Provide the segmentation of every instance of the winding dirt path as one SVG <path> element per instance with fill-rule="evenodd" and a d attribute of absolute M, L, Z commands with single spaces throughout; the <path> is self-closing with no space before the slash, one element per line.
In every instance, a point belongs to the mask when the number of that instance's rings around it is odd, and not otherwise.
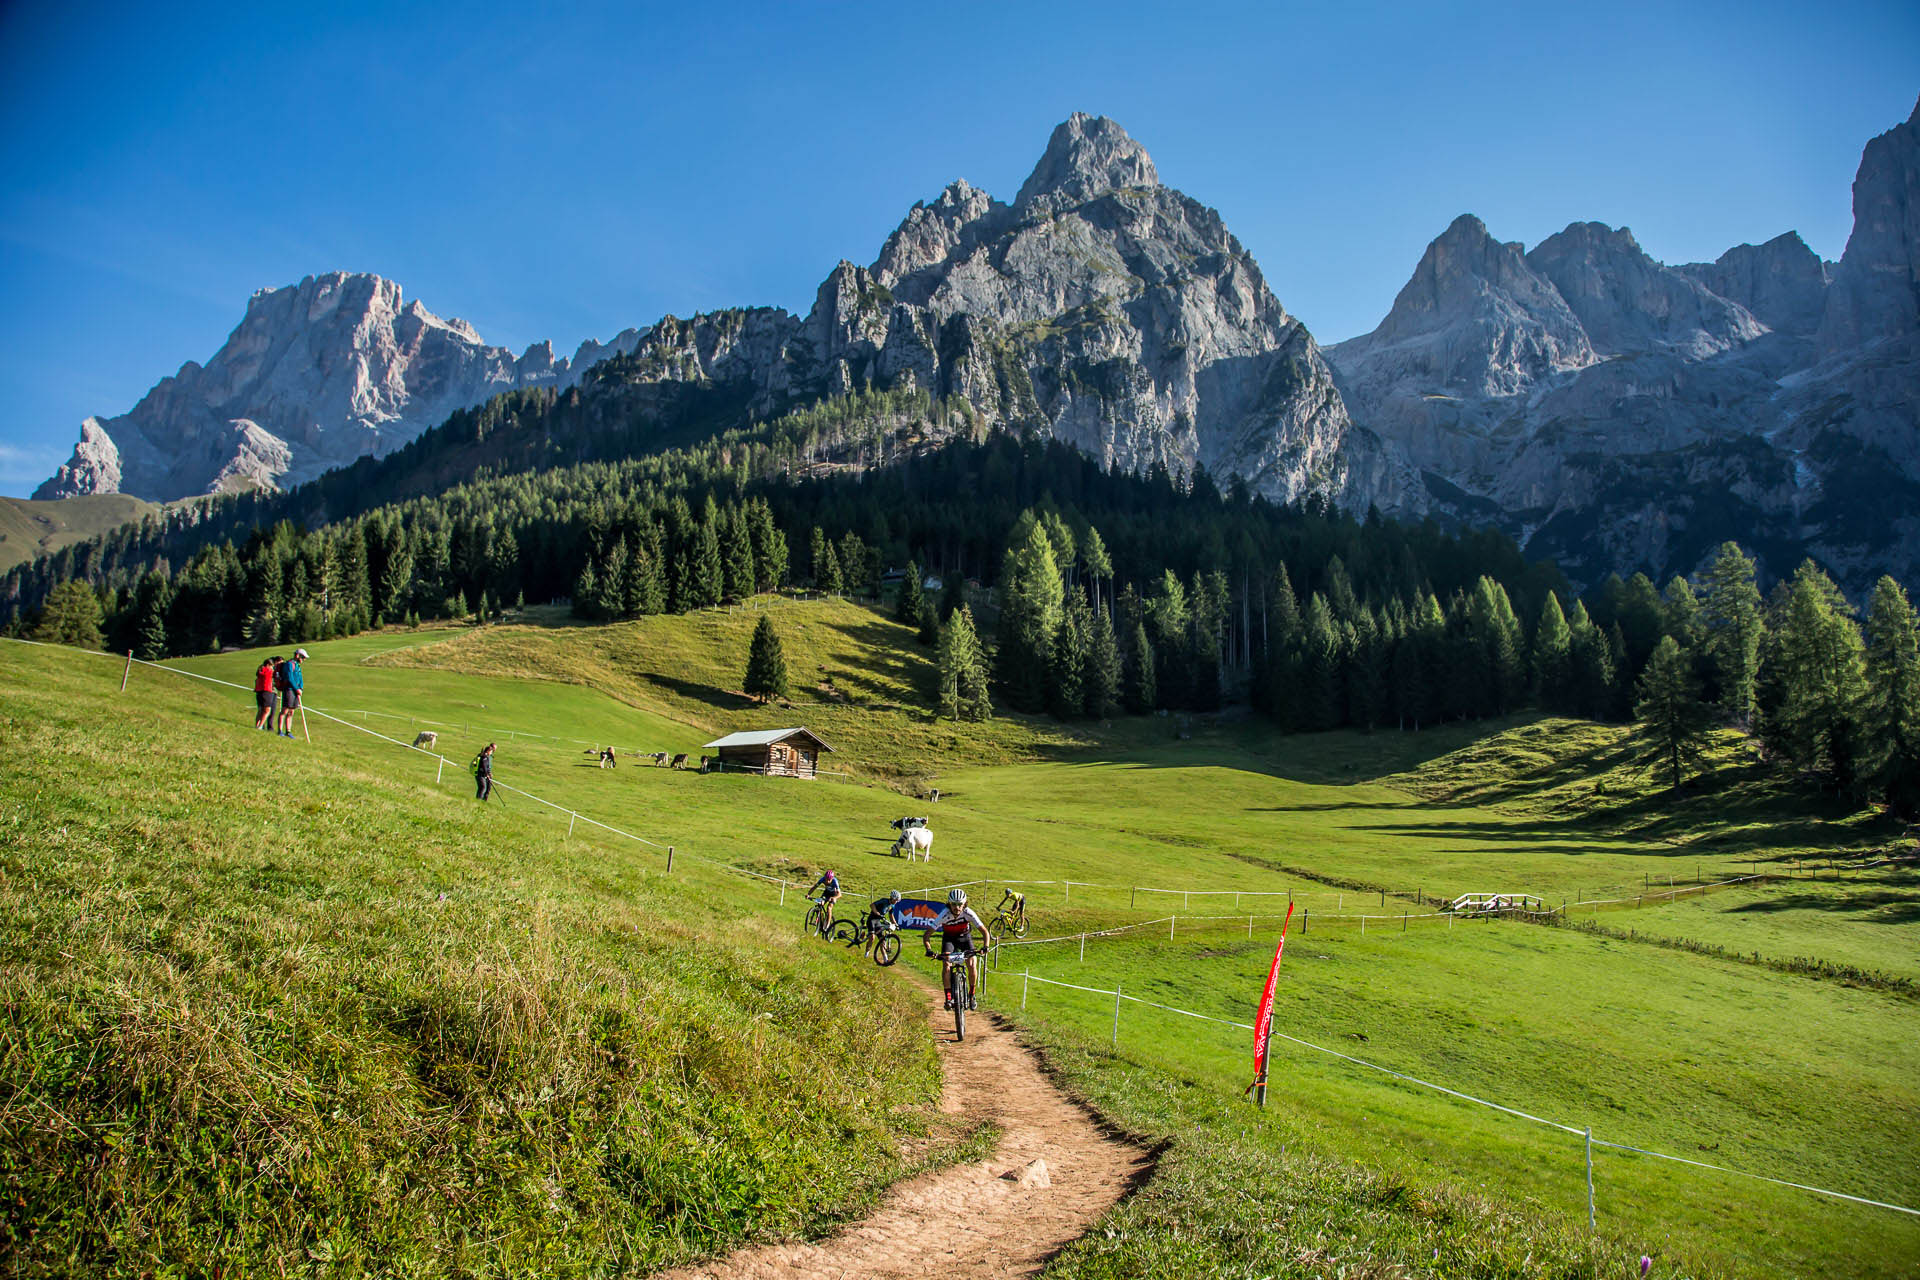
<path fill-rule="evenodd" d="M 875 1213 L 821 1242 L 750 1247 L 713 1261 L 666 1272 L 659 1280 L 852 1280 L 859 1277 L 924 1277 L 936 1273 L 998 1278 L 1029 1276 L 1115 1204 L 1152 1163 L 1147 1151 L 1102 1132 L 1088 1113 L 1061 1093 L 1012 1033 L 984 1012 L 968 1019 L 968 1040 L 955 1044 L 950 1016 L 935 1003 L 930 1018 L 945 1068 L 941 1110 L 971 1120 L 991 1120 L 1003 1130 L 1001 1143 L 986 1161 L 923 1175 L 893 1188 Z M 1044 1161 L 1047 1186 L 1035 1184 L 1035 1160 Z"/>

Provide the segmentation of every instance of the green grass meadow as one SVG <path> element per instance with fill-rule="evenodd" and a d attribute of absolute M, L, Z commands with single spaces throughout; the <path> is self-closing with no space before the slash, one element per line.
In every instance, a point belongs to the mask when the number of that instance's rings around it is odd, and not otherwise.
<path fill-rule="evenodd" d="M 930 656 L 890 619 L 846 602 L 760 601 L 758 607 L 589 628 L 538 613 L 518 626 L 383 632 L 309 646 L 309 705 L 403 741 L 434 727 L 449 765 L 310 713 L 311 746 L 252 731 L 251 694 L 136 666 L 127 696 L 113 660 L 6 644 L 0 655 L 0 923 L 5 925 L 0 1117 L 15 1200 L 1 1244 L 41 1273 L 190 1272 L 207 1257 L 410 1274 L 632 1274 L 748 1238 L 822 1230 L 921 1160 L 953 1158 L 968 1142 L 927 1113 L 938 1077 L 908 976 L 798 939 L 798 895 L 720 869 L 729 864 L 798 883 L 831 865 L 856 895 L 965 882 L 989 908 L 1006 882 L 1028 891 L 1036 939 L 1160 921 L 1113 938 L 1004 950 L 987 1001 L 1030 1031 L 1070 1088 L 1163 1153 L 1147 1185 L 1049 1267 L 1050 1276 L 1627 1275 L 1646 1252 L 1659 1276 L 1910 1275 L 1920 1268 L 1920 1218 L 1604 1149 L 1595 1156 L 1598 1233 L 1588 1234 L 1583 1140 L 1295 1045 L 1279 1043 L 1268 1109 L 1241 1100 L 1252 1069 L 1246 1032 L 1125 1003 L 1115 1052 L 1112 998 L 1027 983 L 1021 971 L 1247 1023 L 1289 898 L 1296 904 L 1275 1027 L 1315 1044 L 1632 1146 L 1902 1204 L 1920 1204 L 1920 874 L 1879 860 L 1901 837 L 1872 814 L 1829 810 L 1765 773 L 1729 735 L 1711 786 L 1664 797 L 1620 728 L 1556 720 L 1285 738 L 1247 717 L 1143 717 L 1075 727 L 1005 715 L 981 726 L 929 720 Z M 589 746 L 691 753 L 725 731 L 806 723 L 836 748 L 818 782 L 592 764 Z M 737 693 L 751 628 L 764 608 L 782 632 L 794 687 L 788 706 L 757 707 Z M 1446 918 L 1432 904 L 1468 891 L 1533 893 L 1592 929 Z M 888 819 L 925 812 L 936 833 L 930 866 L 892 858 Z M 497 740 L 497 778 L 526 792 L 476 806 L 464 762 Z M 244 687 L 260 655 L 248 651 L 175 664 Z M 676 850 L 671 878 L 662 851 L 573 821 L 570 810 Z M 1661 901 L 1651 886 L 1764 877 Z"/>

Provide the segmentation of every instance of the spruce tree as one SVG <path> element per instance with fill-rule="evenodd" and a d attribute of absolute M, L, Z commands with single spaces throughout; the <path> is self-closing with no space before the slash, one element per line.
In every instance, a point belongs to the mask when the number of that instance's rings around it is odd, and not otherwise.
<path fill-rule="evenodd" d="M 907 564 L 896 603 L 896 619 L 904 625 L 915 626 L 919 624 L 925 601 L 920 569 L 916 562 L 909 560 Z"/>
<path fill-rule="evenodd" d="M 1088 647 L 1087 631 L 1091 628 L 1090 611 L 1077 594 L 1062 612 L 1051 645 L 1047 694 L 1048 711 L 1056 718 L 1064 720 L 1080 717 L 1084 711 L 1084 681 Z"/>
<path fill-rule="evenodd" d="M 1086 660 L 1082 682 L 1083 712 L 1093 719 L 1109 719 L 1118 709 L 1121 686 L 1122 666 L 1112 622 L 1106 611 L 1097 608 L 1091 611 L 1091 626 L 1086 652 Z"/>
<path fill-rule="evenodd" d="M 1744 729 L 1753 726 L 1760 651 L 1765 629 L 1759 593 L 1755 584 L 1755 563 L 1733 542 L 1724 542 L 1706 575 L 1706 595 L 1700 612 L 1706 629 L 1705 649 L 1713 668 L 1720 706 L 1728 720 Z"/>
<path fill-rule="evenodd" d="M 1557 596 L 1549 590 L 1544 601 L 1533 647 L 1533 687 L 1536 700 L 1542 708 L 1560 714 L 1574 714 L 1572 683 L 1572 634 Z"/>
<path fill-rule="evenodd" d="M 165 577 L 157 571 L 149 571 L 142 579 L 136 599 L 138 616 L 135 646 L 137 656 L 147 661 L 155 661 L 167 655 L 166 614 L 171 601 L 172 591 Z"/>
<path fill-rule="evenodd" d="M 830 546 L 822 529 L 816 525 L 809 532 L 808 574 L 814 589 L 824 592 L 837 592 L 839 588 L 837 572 L 832 577 L 830 586 L 828 570 Z"/>
<path fill-rule="evenodd" d="M 1190 630 L 1192 618 L 1186 589 L 1171 569 L 1163 572 L 1154 594 L 1144 602 L 1144 612 L 1155 657 L 1156 706 L 1179 709 L 1191 706 Z"/>
<path fill-rule="evenodd" d="M 1025 530 L 1019 541 L 1009 545 L 1004 558 L 999 586 L 1003 597 L 998 635 L 997 672 L 1011 706 L 1024 711 L 1038 711 L 1046 707 L 1054 635 L 1061 617 L 1064 593 L 1053 546 L 1040 522 L 1027 514 L 1015 528 Z"/>
<path fill-rule="evenodd" d="M 1384 631 L 1371 609 L 1364 604 L 1359 606 L 1352 624 L 1353 642 L 1347 683 L 1348 718 L 1351 723 L 1369 732 L 1384 718 L 1388 702 L 1388 658 L 1392 637 Z"/>
<path fill-rule="evenodd" d="M 613 542 L 604 560 L 598 580 L 599 595 L 594 607 L 594 615 L 608 621 L 631 616 L 628 610 L 629 568 L 630 557 L 627 542 L 623 538 Z"/>
<path fill-rule="evenodd" d="M 1865 692 L 1864 648 L 1849 604 L 1825 573 L 1810 560 L 1804 562 L 1787 587 L 1778 630 L 1769 651 L 1779 696 L 1762 721 L 1762 740 L 1799 769 L 1821 771 L 1832 788 L 1843 793 L 1853 788 L 1862 764 L 1863 745 L 1858 717 Z"/>
<path fill-rule="evenodd" d="M 575 583 L 573 597 L 572 612 L 574 616 L 590 620 L 599 619 L 601 603 L 599 576 L 590 560 L 583 568 Z"/>
<path fill-rule="evenodd" d="M 954 611 L 941 631 L 936 662 L 938 677 L 938 713 L 945 718 L 978 721 L 991 718 L 991 703 L 988 695 L 986 665 L 970 609 L 963 604 Z"/>
<path fill-rule="evenodd" d="M 1691 659 L 1671 634 L 1659 641 L 1639 681 L 1635 708 L 1639 735 L 1654 758 L 1667 767 L 1670 789 L 1679 790 L 1685 766 L 1697 765 L 1703 751 L 1711 715 L 1705 703 L 1701 701 Z"/>
<path fill-rule="evenodd" d="M 1296 696 L 1300 709 L 1298 720 L 1300 727 L 1309 731 L 1320 731 L 1337 727 L 1340 720 L 1341 687 L 1340 678 L 1340 641 L 1332 611 L 1325 597 L 1316 592 L 1310 597 L 1303 619 L 1300 663 Z"/>
<path fill-rule="evenodd" d="M 1128 712 L 1138 715 L 1152 711 L 1157 704 L 1156 659 L 1144 622 L 1136 621 L 1132 628 L 1126 659 L 1122 693 L 1124 706 Z"/>
<path fill-rule="evenodd" d="M 1591 619 L 1584 603 L 1576 601 L 1569 627 L 1570 696 L 1569 700 L 1571 713 L 1598 721 L 1610 718 L 1614 697 L 1615 673 L 1607 637 Z"/>
<path fill-rule="evenodd" d="M 74 578 L 55 585 L 43 603 L 41 618 L 30 638 L 44 642 L 97 650 L 102 644 L 100 599 L 86 582 Z"/>
<path fill-rule="evenodd" d="M 1868 774 L 1877 793 L 1896 815 L 1909 820 L 1920 816 L 1920 630 L 1907 592 L 1892 578 L 1884 575 L 1877 583 L 1869 608 L 1866 657 L 1867 693 L 1864 714 L 1866 740 L 1872 750 Z"/>
<path fill-rule="evenodd" d="M 694 534 L 694 550 L 690 580 L 690 596 L 686 607 L 693 610 L 721 604 L 725 589 L 725 569 L 720 542 L 719 519 L 709 499 L 708 512 L 709 518 L 700 520 Z"/>
<path fill-rule="evenodd" d="M 754 548 L 745 517 L 737 506 L 730 506 L 725 517 L 725 534 L 723 587 L 725 598 L 732 600 L 745 600 L 756 593 L 756 574 Z"/>
<path fill-rule="evenodd" d="M 846 589 L 837 554 L 832 544 L 822 540 L 821 560 L 816 561 L 815 584 L 817 589 L 827 594 L 839 595 Z"/>
<path fill-rule="evenodd" d="M 781 643 L 769 615 L 762 614 L 753 633 L 743 686 L 744 693 L 764 703 L 787 694 L 789 685 L 787 668 Z"/>

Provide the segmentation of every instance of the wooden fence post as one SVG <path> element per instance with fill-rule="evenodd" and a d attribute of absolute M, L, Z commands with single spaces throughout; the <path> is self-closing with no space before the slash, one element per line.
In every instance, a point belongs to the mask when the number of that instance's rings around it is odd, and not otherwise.
<path fill-rule="evenodd" d="M 1116 982 L 1112 1046 L 1117 1052 L 1117 1045 L 1120 1016 L 1121 1001 L 1120 982 Z"/>
<path fill-rule="evenodd" d="M 666 868 L 667 874 L 671 874 L 672 870 L 675 850 L 673 846 L 668 846 Z"/>
<path fill-rule="evenodd" d="M 128 681 L 133 661 L 133 650 L 129 649 L 127 652 L 120 692 L 124 693 L 128 686 Z"/>

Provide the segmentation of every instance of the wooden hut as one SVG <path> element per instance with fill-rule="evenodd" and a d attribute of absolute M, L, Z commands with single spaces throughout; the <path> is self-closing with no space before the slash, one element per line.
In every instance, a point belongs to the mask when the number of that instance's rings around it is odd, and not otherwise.
<path fill-rule="evenodd" d="M 734 769 L 755 772 L 770 776 L 815 777 L 818 772 L 820 754 L 834 749 L 805 727 L 732 733 L 707 744 L 705 750 L 718 752 L 714 762 L 720 770 Z"/>

